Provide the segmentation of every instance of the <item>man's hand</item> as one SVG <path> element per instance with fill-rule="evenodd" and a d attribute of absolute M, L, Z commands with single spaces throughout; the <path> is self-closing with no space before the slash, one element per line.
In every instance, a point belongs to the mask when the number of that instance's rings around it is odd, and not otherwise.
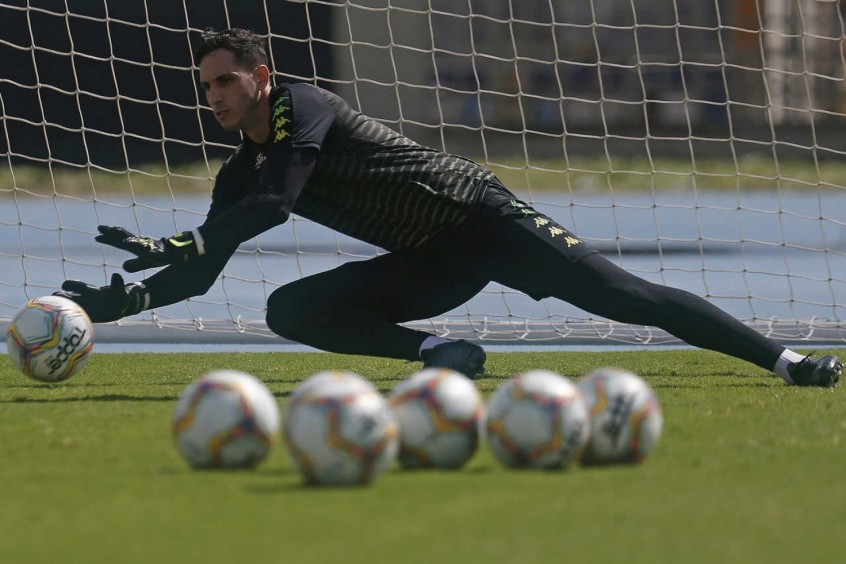
<path fill-rule="evenodd" d="M 92 322 L 99 323 L 114 321 L 129 315 L 133 315 L 145 309 L 149 304 L 149 297 L 142 284 L 133 284 L 125 285 L 120 273 L 113 273 L 110 286 L 97 287 L 77 280 L 67 280 L 62 285 L 62 291 L 55 292 L 54 295 L 64 297 L 72 300 L 85 310 Z"/>
<path fill-rule="evenodd" d="M 122 265 L 127 272 L 135 272 L 148 268 L 154 268 L 185 261 L 204 253 L 202 238 L 196 229 L 186 233 L 180 233 L 172 237 L 159 239 L 135 235 L 121 227 L 99 225 L 98 230 L 100 234 L 95 237 L 95 241 L 133 253 L 138 258 L 128 260 Z"/>

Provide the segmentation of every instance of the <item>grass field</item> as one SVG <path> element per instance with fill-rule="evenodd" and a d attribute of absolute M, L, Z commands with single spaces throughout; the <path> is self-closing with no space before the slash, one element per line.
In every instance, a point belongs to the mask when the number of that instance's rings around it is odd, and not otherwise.
<path fill-rule="evenodd" d="M 491 353 L 481 388 L 487 394 L 512 373 L 544 367 L 574 378 L 600 365 L 616 365 L 638 372 L 654 387 L 664 407 L 665 431 L 654 453 L 640 467 L 572 468 L 562 472 L 509 471 L 499 467 L 484 444 L 463 470 L 403 472 L 394 466 L 369 488 L 304 488 L 280 443 L 258 470 L 237 472 L 188 470 L 172 444 L 168 424 L 177 397 L 187 383 L 209 369 L 227 367 L 249 371 L 265 381 L 284 407 L 285 397 L 305 376 L 330 367 L 352 370 L 372 379 L 384 393 L 420 366 L 395 361 L 314 353 L 96 354 L 84 371 L 62 385 L 43 385 L 24 379 L 6 358 L 0 358 L 0 563 L 81 562 L 426 562 L 818 562 L 838 560 L 846 550 L 842 529 L 846 524 L 846 391 L 787 387 L 773 375 L 745 363 L 708 351 Z"/>

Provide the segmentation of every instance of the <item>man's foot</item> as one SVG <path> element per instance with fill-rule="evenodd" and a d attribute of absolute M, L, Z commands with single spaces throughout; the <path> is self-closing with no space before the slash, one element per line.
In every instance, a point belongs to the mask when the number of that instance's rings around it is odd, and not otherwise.
<path fill-rule="evenodd" d="M 421 352 L 421 359 L 424 364 L 423 368 L 446 368 L 454 370 L 463 374 L 470 378 L 474 378 L 484 373 L 484 364 L 486 360 L 486 353 L 481 347 L 464 340 L 458 340 L 438 345 Z"/>
<path fill-rule="evenodd" d="M 809 355 L 800 361 L 789 364 L 787 369 L 790 376 L 797 386 L 808 386 L 833 387 L 837 385 L 841 376 L 843 368 L 843 364 L 838 357 L 831 355 L 827 355 L 817 359 L 812 359 Z"/>

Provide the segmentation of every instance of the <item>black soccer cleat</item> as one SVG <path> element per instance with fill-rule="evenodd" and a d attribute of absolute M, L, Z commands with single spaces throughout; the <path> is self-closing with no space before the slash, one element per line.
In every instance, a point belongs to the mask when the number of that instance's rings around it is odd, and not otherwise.
<path fill-rule="evenodd" d="M 462 339 L 439 345 L 421 352 L 421 359 L 424 364 L 423 368 L 445 368 L 457 371 L 472 379 L 477 377 L 484 373 L 484 366 L 486 359 L 486 354 L 483 348 Z"/>
<path fill-rule="evenodd" d="M 838 357 L 831 355 L 827 355 L 817 359 L 812 359 L 809 355 L 798 362 L 790 363 L 787 369 L 790 376 L 797 386 L 808 386 L 833 387 L 837 385 L 841 376 L 843 368 L 843 364 Z"/>

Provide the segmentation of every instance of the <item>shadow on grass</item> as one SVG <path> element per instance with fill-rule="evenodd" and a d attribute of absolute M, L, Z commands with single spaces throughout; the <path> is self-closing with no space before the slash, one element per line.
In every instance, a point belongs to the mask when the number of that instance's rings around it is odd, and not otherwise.
<path fill-rule="evenodd" d="M 383 395 L 387 395 L 392 391 L 394 386 L 380 386 L 375 384 L 377 383 L 373 380 L 369 380 L 375 385 L 378 392 Z M 272 393 L 274 397 L 281 398 L 287 398 L 291 396 L 294 392 L 296 388 L 286 391 L 273 391 Z"/>
<path fill-rule="evenodd" d="M 228 468 L 222 467 L 208 468 L 202 467 L 194 468 L 186 465 L 185 467 L 189 474 L 204 475 L 210 476 L 219 475 L 241 475 L 251 477 L 257 477 L 271 479 L 275 479 L 282 477 L 297 476 L 298 472 L 294 469 L 290 468 L 284 468 L 262 469 L 264 462 L 261 462 L 258 467 L 240 467 Z M 184 474 L 184 470 L 175 466 L 170 468 L 163 467 L 157 470 L 158 474 Z"/>
<path fill-rule="evenodd" d="M 371 483 L 365 484 L 334 485 L 316 484 L 306 483 L 301 477 L 293 482 L 275 483 L 271 484 L 249 485 L 245 487 L 247 492 L 264 495 L 278 493 L 284 493 L 301 492 L 318 495 L 322 492 L 334 494 L 349 492 L 352 496 L 361 492 L 371 492 L 373 487 L 378 487 L 379 481 L 386 479 L 385 474 L 376 478 Z M 388 477 L 393 480 L 396 476 L 392 475 Z"/>
<path fill-rule="evenodd" d="M 402 478 L 407 477 L 418 477 L 428 475 L 437 476 L 439 475 L 459 478 L 492 473 L 497 468 L 493 465 L 483 465 L 479 466 L 464 466 L 457 468 L 396 468 L 390 470 L 386 473 L 394 477 Z"/>
<path fill-rule="evenodd" d="M 175 395 L 169 396 L 134 396 L 118 394 L 110 394 L 99 396 L 70 397 L 56 398 L 34 398 L 18 397 L 4 400 L 0 400 L 0 404 L 25 404 L 29 403 L 38 404 L 81 402 L 97 401 L 108 402 L 175 402 L 179 397 Z"/>
<path fill-rule="evenodd" d="M 650 386 L 655 389 L 694 389 L 717 388 L 735 388 L 739 389 L 758 388 L 774 388 L 774 383 L 763 381 L 750 382 L 722 381 L 715 382 L 711 380 L 706 381 L 685 379 L 679 382 L 650 383 Z"/>
<path fill-rule="evenodd" d="M 98 388 L 155 387 L 185 387 L 192 381 L 186 380 L 184 381 L 155 381 L 133 382 L 118 381 L 108 382 L 67 382 L 69 381 L 50 383 L 46 382 L 42 383 L 18 383 L 3 387 L 4 390 L 23 390 L 27 391 L 38 390 L 56 390 L 61 389 L 77 391 L 81 390 Z"/>
<path fill-rule="evenodd" d="M 332 485 L 309 484 L 304 481 L 297 470 L 292 468 L 278 468 L 259 470 L 257 474 L 271 478 L 297 478 L 295 482 L 259 484 L 249 484 L 245 489 L 251 493 L 264 494 L 302 492 L 313 492 L 317 495 L 321 492 L 335 493 L 346 492 L 353 494 L 370 491 L 371 487 L 377 487 L 379 482 L 387 478 L 392 480 L 405 478 L 419 480 L 420 476 L 429 475 L 434 477 L 442 475 L 458 478 L 473 479 L 482 474 L 489 474 L 495 470 L 494 466 L 490 465 L 466 467 L 455 469 L 411 469 L 391 468 L 379 476 L 370 484 Z"/>
<path fill-rule="evenodd" d="M 305 492 L 315 492 L 315 494 L 322 492 L 330 492 L 334 493 L 347 491 L 353 493 L 364 491 L 368 491 L 372 485 L 328 486 L 307 484 L 301 480 L 291 483 L 287 482 L 283 483 L 260 485 L 250 485 L 244 488 L 249 493 L 264 495 L 278 493 Z"/>

